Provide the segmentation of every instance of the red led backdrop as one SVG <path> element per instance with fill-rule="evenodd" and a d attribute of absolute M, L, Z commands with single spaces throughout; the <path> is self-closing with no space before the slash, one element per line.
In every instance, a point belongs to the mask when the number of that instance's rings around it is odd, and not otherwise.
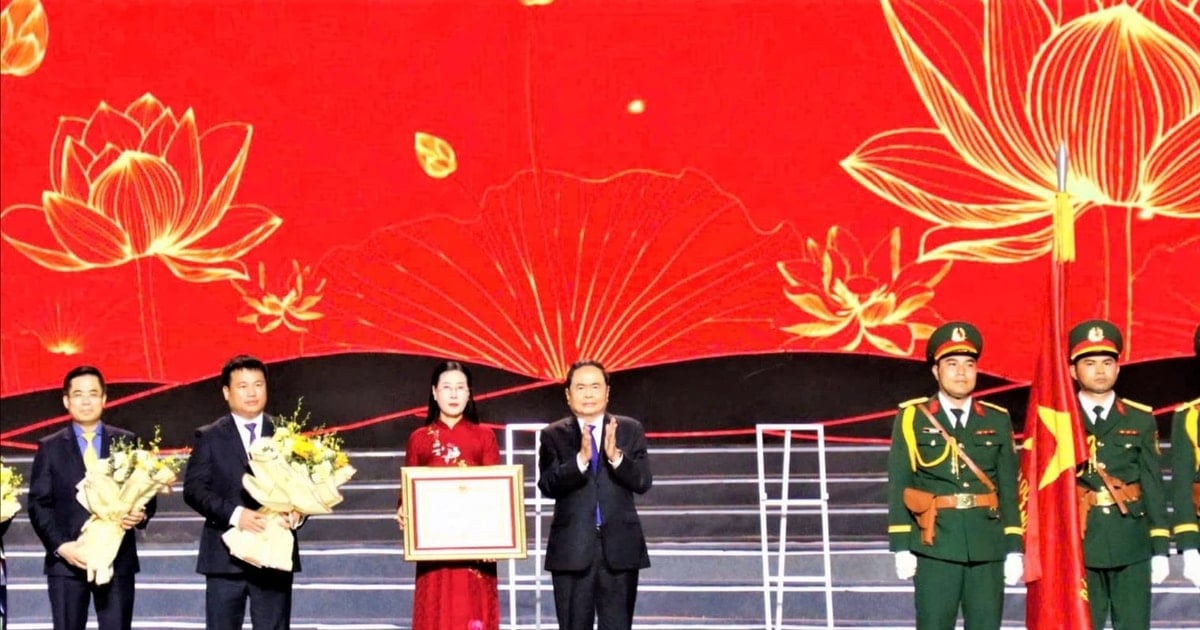
<path fill-rule="evenodd" d="M 1078 245 L 1069 319 L 1103 315 L 1127 328 L 1127 361 L 1150 362 L 1188 355 L 1200 303 L 1200 21 L 1194 1 L 973 1 L 615 2 L 150 1 L 14 0 L 4 8 L 0 164 L 2 170 L 0 394 L 8 399 L 56 387 L 67 369 L 84 361 L 101 366 L 112 381 L 180 386 L 211 377 L 231 354 L 250 351 L 271 362 L 364 353 L 454 357 L 539 382 L 560 378 L 575 357 L 594 356 L 616 371 L 745 356 L 922 358 L 928 332 L 947 319 L 970 319 L 987 336 L 983 369 L 1003 382 L 1024 383 L 1032 371 L 1048 264 L 1056 144 L 1066 142 Z"/>

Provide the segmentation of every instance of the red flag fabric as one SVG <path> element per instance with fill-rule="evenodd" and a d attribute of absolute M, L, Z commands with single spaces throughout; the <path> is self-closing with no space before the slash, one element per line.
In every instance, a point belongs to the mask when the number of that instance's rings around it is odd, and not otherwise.
<path fill-rule="evenodd" d="M 1025 536 L 1026 626 L 1032 630 L 1089 630 L 1091 625 L 1084 571 L 1075 478 L 1076 466 L 1087 459 L 1088 451 L 1073 386 L 1069 375 L 1065 339 L 1064 315 L 1066 263 L 1056 260 L 1052 264 L 1049 298 L 1047 302 L 1048 318 L 1032 384 L 1028 411 L 1025 423 L 1026 447 L 1021 468 L 1021 490 L 1026 531 Z"/>

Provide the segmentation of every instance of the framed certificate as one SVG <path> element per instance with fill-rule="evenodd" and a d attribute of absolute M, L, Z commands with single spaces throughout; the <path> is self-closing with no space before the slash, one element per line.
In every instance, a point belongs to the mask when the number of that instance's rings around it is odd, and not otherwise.
<path fill-rule="evenodd" d="M 404 532 L 404 554 L 407 561 L 439 560 L 522 559 L 527 556 L 524 510 L 523 467 L 516 465 L 470 467 L 405 467 L 401 469 L 402 501 L 406 525 Z"/>

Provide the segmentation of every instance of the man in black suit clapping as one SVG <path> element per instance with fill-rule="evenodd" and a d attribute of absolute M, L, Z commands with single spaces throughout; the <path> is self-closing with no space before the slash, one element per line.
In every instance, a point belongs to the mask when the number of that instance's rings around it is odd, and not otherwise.
<path fill-rule="evenodd" d="M 607 373 L 599 362 L 583 359 L 571 366 L 566 379 L 566 399 L 572 414 L 542 429 L 539 456 L 540 479 L 538 485 L 543 494 L 556 500 L 546 552 L 545 567 L 552 575 L 556 611 L 560 630 L 591 630 L 598 618 L 600 630 L 629 630 L 632 625 L 639 571 L 651 565 L 633 494 L 643 494 L 653 485 L 643 426 L 635 419 L 606 413 L 610 388 Z"/>

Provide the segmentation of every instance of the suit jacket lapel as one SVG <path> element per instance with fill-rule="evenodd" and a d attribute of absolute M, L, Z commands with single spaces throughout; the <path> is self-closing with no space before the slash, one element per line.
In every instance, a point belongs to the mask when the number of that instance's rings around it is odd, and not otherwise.
<path fill-rule="evenodd" d="M 223 440 L 229 443 L 229 447 L 237 452 L 240 461 L 243 468 L 248 467 L 248 456 L 240 433 L 240 429 L 237 424 L 232 415 L 226 415 L 222 420 L 221 430 L 223 434 Z"/>
<path fill-rule="evenodd" d="M 73 421 L 67 428 L 62 440 L 62 447 L 65 451 L 65 462 L 71 469 L 71 478 L 83 478 L 86 472 L 81 451 L 79 447 L 78 439 L 75 432 L 75 426 Z"/>
<path fill-rule="evenodd" d="M 101 459 L 110 457 L 111 452 L 110 451 L 113 440 L 112 433 L 107 425 L 104 425 L 101 434 L 101 440 L 99 456 Z"/>

